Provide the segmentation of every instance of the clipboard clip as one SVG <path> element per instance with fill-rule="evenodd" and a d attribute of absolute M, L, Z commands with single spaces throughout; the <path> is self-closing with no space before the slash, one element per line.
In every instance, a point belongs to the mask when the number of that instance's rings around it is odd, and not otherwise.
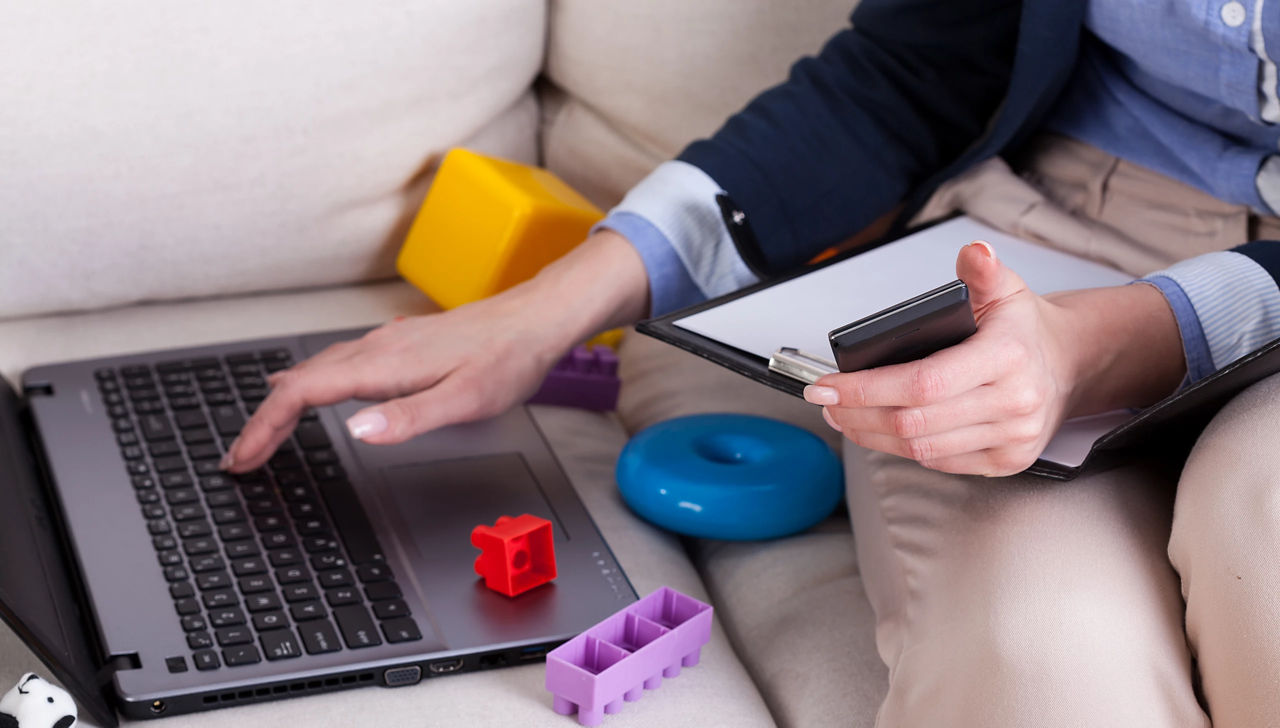
<path fill-rule="evenodd" d="M 812 384 L 825 375 L 838 372 L 835 362 L 790 347 L 782 347 L 769 357 L 768 370 L 808 384 Z"/>

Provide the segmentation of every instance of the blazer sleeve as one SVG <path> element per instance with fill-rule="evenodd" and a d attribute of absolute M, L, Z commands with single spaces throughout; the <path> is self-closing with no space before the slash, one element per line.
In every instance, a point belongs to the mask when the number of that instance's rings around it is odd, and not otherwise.
<path fill-rule="evenodd" d="M 847 238 L 893 208 L 913 188 L 980 139 L 1003 98 L 1010 79 L 1021 5 L 1009 0 L 863 0 L 851 17 L 852 26 L 832 37 L 817 55 L 797 61 L 785 82 L 759 95 L 709 138 L 693 142 L 678 158 L 699 167 L 720 185 L 748 217 L 756 241 L 736 241 L 744 261 L 754 261 L 757 274 L 773 275 L 803 263 L 820 251 Z"/>

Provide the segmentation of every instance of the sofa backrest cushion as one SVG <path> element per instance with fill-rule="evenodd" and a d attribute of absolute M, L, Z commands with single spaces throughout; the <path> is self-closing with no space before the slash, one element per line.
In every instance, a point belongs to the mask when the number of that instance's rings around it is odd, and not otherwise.
<path fill-rule="evenodd" d="M 545 96 L 544 163 L 603 208 L 613 204 L 654 166 L 678 153 L 688 142 L 710 133 L 758 92 L 785 79 L 789 66 L 803 55 L 818 52 L 825 40 L 847 25 L 856 0 L 644 0 L 552 0 L 546 72 L 552 83 Z"/>
<path fill-rule="evenodd" d="M 537 103 L 529 88 L 544 59 L 546 6 L 529 0 L 396 0 L 366 4 L 337 0 L 222 0 L 213 3 L 120 0 L 110 3 L 19 3 L 9 8 L 0 27 L 0 295 L 0 318 L 152 300 L 334 284 L 392 276 L 394 256 L 439 154 L 458 143 L 525 162 L 536 160 Z"/>

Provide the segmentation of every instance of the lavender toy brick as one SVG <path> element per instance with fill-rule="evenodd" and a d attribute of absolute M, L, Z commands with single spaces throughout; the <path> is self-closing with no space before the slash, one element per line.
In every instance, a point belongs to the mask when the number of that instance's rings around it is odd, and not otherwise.
<path fill-rule="evenodd" d="M 582 345 L 576 347 L 557 363 L 548 374 L 541 387 L 527 402 L 535 404 L 547 404 L 602 411 L 615 410 L 621 381 L 617 377 L 618 359 L 612 350 L 603 346 L 590 347 Z"/>
<path fill-rule="evenodd" d="M 662 587 L 550 652 L 546 658 L 546 688 L 554 694 L 553 707 L 557 713 L 568 715 L 577 710 L 579 723 L 586 726 L 600 725 L 604 713 L 619 713 L 624 703 L 638 700 L 644 691 L 659 688 L 663 678 L 678 677 L 682 667 L 698 665 L 702 646 L 709 641 L 713 610 L 711 606 L 667 587 Z"/>

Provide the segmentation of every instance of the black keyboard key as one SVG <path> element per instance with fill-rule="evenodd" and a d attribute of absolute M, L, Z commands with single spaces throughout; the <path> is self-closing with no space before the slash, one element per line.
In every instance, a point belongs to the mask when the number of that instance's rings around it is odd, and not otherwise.
<path fill-rule="evenodd" d="M 221 473 L 220 465 L 218 460 L 206 459 L 204 460 L 196 460 L 193 464 L 193 468 L 198 476 L 209 476 Z"/>
<path fill-rule="evenodd" d="M 216 572 L 208 572 L 198 575 L 196 579 L 197 585 L 201 591 L 205 591 L 213 589 L 226 589 L 232 585 L 232 580 L 229 574 L 225 571 L 218 571 Z"/>
<path fill-rule="evenodd" d="M 200 400 L 194 396 L 185 396 L 172 398 L 169 403 L 171 408 L 178 411 L 200 408 Z"/>
<path fill-rule="evenodd" d="M 283 567 L 275 572 L 277 581 L 282 585 L 306 582 L 311 581 L 311 574 L 305 566 Z"/>
<path fill-rule="evenodd" d="M 148 414 L 139 418 L 140 425 L 143 436 L 147 441 L 165 440 L 174 438 L 174 432 L 167 416 L 160 414 Z"/>
<path fill-rule="evenodd" d="M 127 460 L 139 460 L 145 456 L 143 449 L 137 445 L 130 445 L 122 448 L 121 451 L 122 456 Z"/>
<path fill-rule="evenodd" d="M 224 649 L 222 654 L 226 665 L 230 667 L 253 664 L 261 662 L 261 656 L 256 646 L 252 645 L 242 645 Z"/>
<path fill-rule="evenodd" d="M 199 428 L 186 430 L 182 432 L 182 440 L 187 445 L 209 443 L 213 441 L 213 434 L 208 428 Z"/>
<path fill-rule="evenodd" d="M 261 632 L 283 628 L 289 626 L 290 623 L 288 618 L 283 611 L 279 610 L 262 612 L 252 615 L 252 621 L 255 629 Z"/>
<path fill-rule="evenodd" d="M 189 360 L 168 360 L 157 363 L 155 366 L 156 371 L 162 374 L 186 371 L 190 369 L 191 365 Z"/>
<path fill-rule="evenodd" d="M 175 600 L 194 596 L 195 592 L 194 588 L 189 581 L 182 581 L 170 585 L 169 589 L 171 596 Z"/>
<path fill-rule="evenodd" d="M 342 568 L 346 566 L 346 560 L 337 553 L 325 553 L 311 557 L 311 567 L 318 572 L 334 569 Z"/>
<path fill-rule="evenodd" d="M 161 486 L 166 489 L 179 488 L 189 488 L 194 484 L 190 474 L 186 472 L 185 468 L 180 472 L 172 472 L 166 473 L 160 476 L 159 482 Z"/>
<path fill-rule="evenodd" d="M 207 475 L 199 479 L 199 483 L 202 490 L 207 493 L 229 489 L 232 485 L 232 480 L 224 475 Z"/>
<path fill-rule="evenodd" d="M 174 521 L 180 522 L 201 519 L 205 516 L 205 512 L 202 506 L 197 503 L 178 506 L 173 508 L 171 512 Z M 183 538 L 189 538 L 184 533 Z M 189 524 L 192 525 L 200 525 L 198 524 Z M 204 524 L 206 528 L 208 524 Z M 180 533 L 182 533 L 180 525 Z"/>
<path fill-rule="evenodd" d="M 383 560 L 382 551 L 374 532 L 352 487 L 346 480 L 322 481 L 317 487 L 323 497 L 352 562 L 356 564 L 363 564 Z"/>
<path fill-rule="evenodd" d="M 199 502 L 199 497 L 196 491 L 192 488 L 176 488 L 167 492 L 164 497 L 166 502 L 172 506 L 188 503 Z"/>
<path fill-rule="evenodd" d="M 298 444 L 304 450 L 328 448 L 332 445 L 322 424 L 312 421 L 313 422 L 300 422 L 296 429 L 294 434 Z"/>
<path fill-rule="evenodd" d="M 141 399 L 134 402 L 134 412 L 140 415 L 151 414 L 158 414 L 165 411 L 162 403 L 157 399 Z"/>
<path fill-rule="evenodd" d="M 172 566 L 164 569 L 166 580 L 170 582 L 176 582 L 185 581 L 190 577 L 187 571 L 184 567 L 178 566 Z"/>
<path fill-rule="evenodd" d="M 328 604 L 332 607 L 338 607 L 348 605 L 361 603 L 361 598 L 358 590 L 354 587 L 342 587 L 328 590 L 325 596 Z"/>
<path fill-rule="evenodd" d="M 206 649 L 195 652 L 192 656 L 192 661 L 196 669 L 200 671 L 205 671 L 217 669 L 221 664 L 218 656 L 213 650 Z"/>
<path fill-rule="evenodd" d="M 267 498 L 259 498 L 248 501 L 246 505 L 249 512 L 256 516 L 262 516 L 278 514 L 282 512 L 283 508 L 281 503 L 273 497 Z"/>
<path fill-rule="evenodd" d="M 327 520 L 322 517 L 317 516 L 296 521 L 296 528 L 299 535 L 308 536 L 324 535 L 330 533 L 330 525 Z"/>
<path fill-rule="evenodd" d="M 219 527 L 219 536 L 225 542 L 229 542 L 246 539 L 253 536 L 253 531 L 248 525 L 241 523 L 234 523 L 225 525 Z"/>
<path fill-rule="evenodd" d="M 260 637 L 261 644 L 267 659 L 271 661 L 300 657 L 302 653 L 299 645 L 291 630 L 278 630 L 264 633 Z"/>
<path fill-rule="evenodd" d="M 173 375 L 166 375 L 167 381 L 163 381 L 164 387 L 164 394 L 166 398 L 171 399 L 182 397 L 190 397 L 196 395 L 196 389 L 191 385 L 189 377 L 185 378 L 178 378 Z"/>
<path fill-rule="evenodd" d="M 402 596 L 402 592 L 396 583 L 391 581 L 368 584 L 365 588 L 365 593 L 369 600 L 374 601 L 381 601 L 394 599 L 398 599 Z"/>
<path fill-rule="evenodd" d="M 269 550 L 273 550 L 296 547 L 297 543 L 289 533 L 277 531 L 263 535 L 263 546 Z"/>
<path fill-rule="evenodd" d="M 210 571 L 220 570 L 226 568 L 226 564 L 222 557 L 218 555 L 205 555 L 190 559 L 190 567 L 193 573 L 204 573 Z"/>
<path fill-rule="evenodd" d="M 196 614 L 192 614 L 182 617 L 181 621 L 184 631 L 189 632 L 197 632 L 206 630 L 208 626 L 203 616 Z"/>
<path fill-rule="evenodd" d="M 187 644 L 193 650 L 198 650 L 208 648 L 213 646 L 213 640 L 211 635 L 207 632 L 199 632 L 187 635 Z"/>
<path fill-rule="evenodd" d="M 401 600 L 388 601 L 378 602 L 373 605 L 374 613 L 379 620 L 386 620 L 400 617 L 409 616 L 409 610 L 407 604 Z"/>
<path fill-rule="evenodd" d="M 246 558 L 232 562 L 232 571 L 239 577 L 265 573 L 267 572 L 267 566 L 261 558 Z"/>
<path fill-rule="evenodd" d="M 228 543 L 225 550 L 228 557 L 232 559 L 241 559 L 260 555 L 260 551 L 255 543 L 249 540 Z"/>
<path fill-rule="evenodd" d="M 108 381 L 112 381 L 116 379 L 116 374 L 114 370 L 110 368 L 100 368 L 94 371 L 95 379 L 100 382 Z"/>
<path fill-rule="evenodd" d="M 180 430 L 187 430 L 197 428 L 208 428 L 208 421 L 202 410 L 195 409 L 193 410 L 184 410 L 176 413 L 174 420 Z"/>
<path fill-rule="evenodd" d="M 168 550 L 177 548 L 178 544 L 176 539 L 170 535 L 165 535 L 161 536 L 157 536 L 152 538 L 153 547 L 158 551 Z"/>
<path fill-rule="evenodd" d="M 147 503 L 143 504 L 142 513 L 145 519 L 151 520 L 160 519 L 165 517 L 166 513 L 164 506 L 157 503 Z"/>
<path fill-rule="evenodd" d="M 175 608 L 178 614 L 183 616 L 199 614 L 201 611 L 200 603 L 194 598 L 183 598 L 175 601 Z"/>
<path fill-rule="evenodd" d="M 415 622 L 411 618 L 405 617 L 391 620 L 382 623 L 382 629 L 389 643 L 399 643 L 419 640 L 422 636 Z"/>
<path fill-rule="evenodd" d="M 153 460 L 153 464 L 156 471 L 163 474 L 168 472 L 181 471 L 185 472 L 188 467 L 184 458 L 180 456 L 159 457 Z"/>
<path fill-rule="evenodd" d="M 151 471 L 146 462 L 136 461 L 126 463 L 126 472 L 133 476 L 148 475 Z"/>
<path fill-rule="evenodd" d="M 350 572 L 346 569 L 336 569 L 320 573 L 318 577 L 321 586 L 326 589 L 335 587 L 352 585 L 353 581 Z"/>
<path fill-rule="evenodd" d="M 161 440 L 153 442 L 148 445 L 148 450 L 152 457 L 162 457 L 176 455 L 181 453 L 181 448 L 175 440 L 170 439 L 168 440 Z"/>
<path fill-rule="evenodd" d="M 231 387 L 230 383 L 224 378 L 216 378 L 211 377 L 200 379 L 199 384 L 201 390 L 205 393 L 217 393 L 230 391 Z M 198 378 L 202 373 L 197 373 Z"/>
<path fill-rule="evenodd" d="M 348 647 L 354 649 L 382 644 L 382 640 L 367 609 L 362 606 L 354 605 L 335 608 L 333 613 L 344 640 Z"/>
<path fill-rule="evenodd" d="M 235 436 L 239 434 L 245 423 L 245 419 L 234 405 L 222 405 L 213 407 L 210 412 L 213 420 L 214 428 L 221 436 Z"/>
<path fill-rule="evenodd" d="M 216 491 L 211 493 L 206 493 L 205 500 L 206 504 L 211 508 L 219 508 L 237 506 L 239 505 L 239 500 L 234 492 L 226 491 Z"/>
<path fill-rule="evenodd" d="M 194 460 L 213 459 L 221 459 L 221 451 L 215 444 L 195 444 L 187 448 L 187 453 L 190 458 Z"/>
<path fill-rule="evenodd" d="M 307 452 L 306 455 L 307 462 L 313 466 L 330 464 L 338 461 L 338 455 L 331 449 L 320 449 Z"/>
<path fill-rule="evenodd" d="M 392 577 L 389 567 L 382 564 L 365 564 L 357 567 L 357 575 L 362 583 L 366 583 L 390 580 Z"/>
<path fill-rule="evenodd" d="M 207 592 L 202 595 L 202 601 L 206 609 L 212 610 L 233 607 L 239 604 L 239 596 L 232 590 L 226 589 Z"/>
<path fill-rule="evenodd" d="M 308 499 L 313 496 L 314 491 L 309 482 L 305 472 L 300 470 L 287 470 L 276 473 L 276 481 L 280 488 L 285 500 L 292 502 L 303 499 Z"/>
<path fill-rule="evenodd" d="M 212 528 L 206 520 L 195 521 L 182 523 L 178 524 L 178 533 L 181 538 L 185 539 L 205 537 L 212 535 Z"/>
<path fill-rule="evenodd" d="M 319 505 L 316 501 L 309 499 L 301 499 L 289 505 L 289 511 L 291 516 L 296 519 L 307 519 L 312 518 L 322 513 Z"/>
<path fill-rule="evenodd" d="M 216 628 L 245 624 L 246 620 L 244 612 L 238 606 L 209 611 L 209 622 Z"/>
<path fill-rule="evenodd" d="M 261 387 L 256 388 L 247 388 L 240 390 L 241 399 L 245 402 L 247 407 L 251 407 L 255 404 L 259 403 L 266 398 L 269 393 L 268 389 Z"/>
<path fill-rule="evenodd" d="M 242 351 L 229 354 L 224 357 L 227 363 L 232 366 L 241 364 L 252 363 L 256 365 L 258 358 L 256 353 L 248 351 Z"/>
<path fill-rule="evenodd" d="M 269 459 L 268 464 L 274 471 L 279 470 L 300 469 L 302 466 L 302 461 L 296 452 L 285 450 L 278 451 Z"/>
<path fill-rule="evenodd" d="M 148 530 L 151 535 L 156 536 L 170 533 L 172 529 L 168 521 L 162 520 L 152 520 L 148 522 Z"/>
<path fill-rule="evenodd" d="M 136 498 L 140 504 L 149 504 L 158 503 L 160 499 L 160 496 L 158 492 L 153 490 L 141 490 L 136 493 Z"/>
<path fill-rule="evenodd" d="M 330 538 L 326 538 L 321 536 L 310 536 L 303 539 L 302 544 L 305 551 L 310 554 L 314 554 L 328 552 L 336 549 L 338 545 L 336 541 Z"/>
<path fill-rule="evenodd" d="M 180 565 L 184 562 L 182 556 L 178 551 L 174 550 L 172 551 L 166 551 L 158 553 L 158 559 L 160 564 L 165 567 L 170 566 Z"/>
<path fill-rule="evenodd" d="M 250 613 L 261 612 L 281 609 L 283 606 L 278 596 L 273 592 L 267 592 L 263 593 L 251 595 L 245 597 L 245 605 Z"/>
<path fill-rule="evenodd" d="M 210 513 L 215 524 L 222 525 L 241 522 L 245 520 L 245 513 L 237 506 L 221 508 L 216 508 Z"/>
<path fill-rule="evenodd" d="M 326 610 L 322 603 L 318 601 L 309 601 L 294 604 L 290 606 L 289 611 L 295 621 L 301 622 L 313 619 L 318 619 L 327 616 Z"/>
<path fill-rule="evenodd" d="M 341 649 L 337 634 L 331 623 L 327 619 L 306 622 L 298 626 L 306 651 L 310 654 L 320 654 L 334 652 Z"/>
<path fill-rule="evenodd" d="M 295 549 L 281 549 L 272 551 L 268 555 L 268 559 L 271 565 L 276 568 L 295 565 L 301 562 L 302 558 L 300 553 Z"/>
<path fill-rule="evenodd" d="M 278 531 L 286 528 L 287 523 L 283 516 L 263 516 L 254 519 L 254 525 L 259 532 Z"/>
<path fill-rule="evenodd" d="M 234 404 L 236 400 L 234 395 L 229 391 L 219 391 L 205 394 L 205 401 L 211 406 L 227 405 Z"/>
<path fill-rule="evenodd" d="M 120 432 L 116 435 L 117 443 L 122 446 L 130 445 L 138 443 L 139 441 L 137 433 L 131 430 Z"/>
<path fill-rule="evenodd" d="M 217 541 L 211 538 L 194 538 L 184 542 L 183 547 L 184 552 L 189 556 L 194 556 L 212 553 L 219 551 L 219 545 Z"/>
<path fill-rule="evenodd" d="M 318 481 L 345 480 L 346 473 L 342 466 L 335 464 L 316 466 L 311 469 L 312 475 Z"/>
<path fill-rule="evenodd" d="M 253 642 L 253 633 L 247 626 L 236 626 L 234 627 L 228 627 L 216 630 L 215 634 L 217 641 L 220 646 L 228 646 L 245 644 L 249 644 Z"/>
<path fill-rule="evenodd" d="M 265 575 L 258 575 L 243 578 L 238 581 L 238 585 L 242 593 L 248 595 L 273 589 L 273 585 L 270 577 Z"/>
<path fill-rule="evenodd" d="M 319 598 L 319 593 L 314 585 L 307 583 L 284 586 L 283 591 L 286 602 L 293 603 L 317 599 Z"/>
<path fill-rule="evenodd" d="M 184 656 L 175 656 L 166 658 L 165 661 L 168 672 L 172 674 L 187 672 L 188 668 Z"/>

